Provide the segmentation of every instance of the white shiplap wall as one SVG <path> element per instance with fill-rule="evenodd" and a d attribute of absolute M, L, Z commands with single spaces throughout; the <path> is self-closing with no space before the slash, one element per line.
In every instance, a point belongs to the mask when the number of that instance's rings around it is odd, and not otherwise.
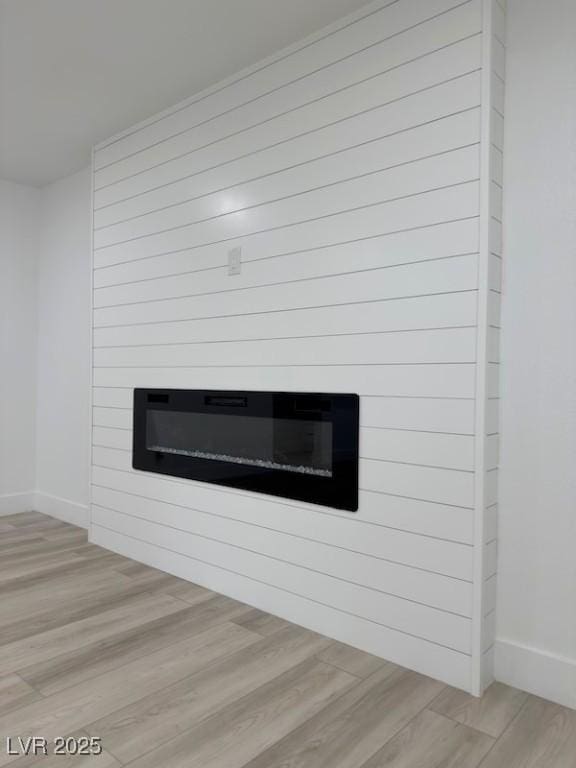
<path fill-rule="evenodd" d="M 501 134 L 500 116 L 488 106 L 494 90 L 486 82 L 497 52 L 487 41 L 499 6 L 495 0 L 383 0 L 96 148 L 94 156 L 93 460 L 91 540 L 475 693 L 490 676 L 485 615 L 493 609 L 494 536 L 487 536 L 495 500 L 477 492 L 497 462 L 497 365 L 496 292 L 498 258 L 485 245 L 492 215 L 499 214 L 497 188 L 486 191 L 487 174 L 501 184 L 499 155 L 492 146 Z M 132 388 L 153 387 L 355 391 L 361 395 L 360 508 L 355 514 L 131 470 Z M 242 275 L 227 276 L 227 252 L 242 246 Z"/>

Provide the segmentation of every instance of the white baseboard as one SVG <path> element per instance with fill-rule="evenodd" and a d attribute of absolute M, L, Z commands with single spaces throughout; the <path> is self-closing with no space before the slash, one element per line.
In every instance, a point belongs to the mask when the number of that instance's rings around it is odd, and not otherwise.
<path fill-rule="evenodd" d="M 550 654 L 541 650 L 504 640 L 497 640 L 495 647 L 495 676 L 497 680 L 568 707 L 576 709 L 576 660 Z"/>
<path fill-rule="evenodd" d="M 35 494 L 32 492 L 25 492 L 27 493 L 8 494 L 0 495 L 0 516 L 5 516 L 33 510 L 35 503 Z"/>
<path fill-rule="evenodd" d="M 84 528 L 88 528 L 89 520 L 89 507 L 57 496 L 40 492 L 35 492 L 35 498 L 34 509 L 40 512 L 68 523 Z"/>

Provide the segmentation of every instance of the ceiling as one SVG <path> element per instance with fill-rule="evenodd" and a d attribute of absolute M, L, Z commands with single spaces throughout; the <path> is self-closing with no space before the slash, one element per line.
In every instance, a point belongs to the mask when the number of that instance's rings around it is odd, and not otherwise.
<path fill-rule="evenodd" d="M 0 0 L 0 178 L 40 187 L 88 165 L 92 145 L 185 98 L 364 5 L 367 0 Z"/>

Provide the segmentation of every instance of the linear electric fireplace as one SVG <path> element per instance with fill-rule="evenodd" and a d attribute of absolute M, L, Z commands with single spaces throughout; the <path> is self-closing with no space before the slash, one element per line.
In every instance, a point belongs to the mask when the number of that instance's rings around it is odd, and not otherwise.
<path fill-rule="evenodd" d="M 223 485 L 355 511 L 358 507 L 358 438 L 359 400 L 356 394 L 336 394 L 235 391 L 134 389 L 133 468 Z"/>

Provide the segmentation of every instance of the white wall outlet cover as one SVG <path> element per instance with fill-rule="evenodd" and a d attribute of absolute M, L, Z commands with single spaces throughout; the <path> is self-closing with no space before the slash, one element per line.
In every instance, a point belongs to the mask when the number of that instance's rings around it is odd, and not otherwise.
<path fill-rule="evenodd" d="M 232 276 L 233 275 L 239 275 L 241 272 L 241 259 L 242 251 L 241 247 L 236 247 L 228 250 L 228 274 Z"/>

